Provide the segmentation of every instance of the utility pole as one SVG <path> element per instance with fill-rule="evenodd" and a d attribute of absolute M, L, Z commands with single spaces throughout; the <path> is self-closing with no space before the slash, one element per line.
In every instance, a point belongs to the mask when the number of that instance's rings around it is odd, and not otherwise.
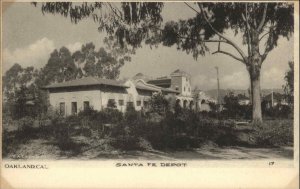
<path fill-rule="evenodd" d="M 217 65 L 215 68 L 217 72 L 217 105 L 219 105 L 220 101 L 220 91 L 219 76 L 219 71 Z"/>
<path fill-rule="evenodd" d="M 275 106 L 274 105 L 274 91 L 272 87 L 271 98 L 271 107 Z"/>

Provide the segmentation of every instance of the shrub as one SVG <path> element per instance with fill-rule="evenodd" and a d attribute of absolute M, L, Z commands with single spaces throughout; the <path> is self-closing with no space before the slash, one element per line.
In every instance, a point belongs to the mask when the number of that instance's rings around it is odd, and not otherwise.
<path fill-rule="evenodd" d="M 8 156 L 9 154 L 13 153 L 17 150 L 17 146 L 16 146 L 13 144 L 14 140 L 9 136 L 9 132 L 5 129 L 3 129 L 2 136 L 2 157 L 4 158 Z"/>
<path fill-rule="evenodd" d="M 30 117 L 27 116 L 22 118 L 17 121 L 18 129 L 15 135 L 16 140 L 26 142 L 32 139 L 37 138 L 38 134 L 37 136 L 38 129 L 33 127 L 34 123 L 34 119 Z"/>
<path fill-rule="evenodd" d="M 133 107 L 129 106 L 128 105 L 125 113 L 124 118 L 127 121 L 125 122 L 131 123 L 141 118 L 141 116 L 140 112 L 136 111 Z"/>
<path fill-rule="evenodd" d="M 122 122 L 123 116 L 122 112 L 118 111 L 120 110 L 114 109 L 106 109 L 102 112 L 104 115 L 104 122 L 107 123 L 113 123 L 111 124 L 119 123 L 121 120 Z"/>
<path fill-rule="evenodd" d="M 255 140 L 257 145 L 264 146 L 272 146 L 293 145 L 293 120 L 269 120 L 259 124 L 257 123 L 253 125 L 252 125 L 255 130 L 253 136 Z"/>
<path fill-rule="evenodd" d="M 129 125 L 125 122 L 123 122 L 119 124 L 112 129 L 111 136 L 114 139 L 111 141 L 111 145 L 116 148 L 124 150 L 136 150 L 140 149 L 139 145 L 138 144 L 138 137 L 135 132 L 131 125 Z"/>
<path fill-rule="evenodd" d="M 24 117 L 18 120 L 18 130 L 25 130 L 31 128 L 29 127 L 33 127 L 34 121 L 34 119 L 30 117 L 26 116 L 27 117 Z"/>
<path fill-rule="evenodd" d="M 263 116 L 268 119 L 286 119 L 293 116 L 290 115 L 293 115 L 293 107 L 286 105 L 279 104 L 273 107 L 267 108 L 265 106 L 261 107 L 263 108 Z"/>
<path fill-rule="evenodd" d="M 158 93 L 153 94 L 149 102 L 150 104 L 150 111 L 155 112 L 161 115 L 165 115 L 166 111 L 168 111 L 169 107 L 169 103 L 167 99 L 166 100 L 165 96 L 160 92 Z"/>

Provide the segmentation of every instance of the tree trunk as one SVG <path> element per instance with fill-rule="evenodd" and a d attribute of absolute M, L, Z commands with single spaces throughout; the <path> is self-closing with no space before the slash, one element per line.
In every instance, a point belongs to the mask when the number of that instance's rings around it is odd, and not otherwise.
<path fill-rule="evenodd" d="M 262 58 L 259 52 L 259 35 L 254 29 L 251 33 L 251 55 L 248 60 L 248 69 L 250 76 L 252 100 L 252 121 L 255 122 L 262 122 L 261 100 L 260 77 L 260 74 L 262 62 Z"/>
<path fill-rule="evenodd" d="M 261 97 L 260 80 L 260 76 L 252 78 L 250 82 L 251 82 L 251 87 L 252 87 L 251 91 L 252 95 L 252 120 L 255 122 L 262 122 L 262 118 L 261 103 Z"/>

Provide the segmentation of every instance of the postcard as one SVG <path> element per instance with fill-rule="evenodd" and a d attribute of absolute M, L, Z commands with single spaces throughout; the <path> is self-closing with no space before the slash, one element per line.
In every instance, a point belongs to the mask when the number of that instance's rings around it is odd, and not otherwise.
<path fill-rule="evenodd" d="M 137 2 L 115 1 L 100 2 L 90 1 L 17 1 L 3 0 L 1 4 L 1 96 L 1 128 L 2 134 L 1 189 L 18 188 L 299 188 L 299 2 L 295 1 L 150 1 Z"/>

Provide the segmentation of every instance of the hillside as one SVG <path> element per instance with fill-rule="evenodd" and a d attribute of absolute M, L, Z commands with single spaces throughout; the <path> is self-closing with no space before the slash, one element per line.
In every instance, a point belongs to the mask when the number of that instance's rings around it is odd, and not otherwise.
<path fill-rule="evenodd" d="M 233 92 L 235 95 L 240 94 L 245 94 L 248 98 L 249 96 L 249 92 L 248 90 L 238 89 L 220 89 L 220 98 L 223 99 L 226 94 L 230 93 L 228 92 Z M 204 92 L 209 96 L 214 99 L 217 99 L 217 89 L 211 89 L 213 90 L 208 90 Z M 266 96 L 266 95 L 271 93 L 272 91 L 272 89 L 262 89 L 262 96 Z M 284 93 L 283 89 L 273 89 L 274 92 L 283 94 Z"/>

